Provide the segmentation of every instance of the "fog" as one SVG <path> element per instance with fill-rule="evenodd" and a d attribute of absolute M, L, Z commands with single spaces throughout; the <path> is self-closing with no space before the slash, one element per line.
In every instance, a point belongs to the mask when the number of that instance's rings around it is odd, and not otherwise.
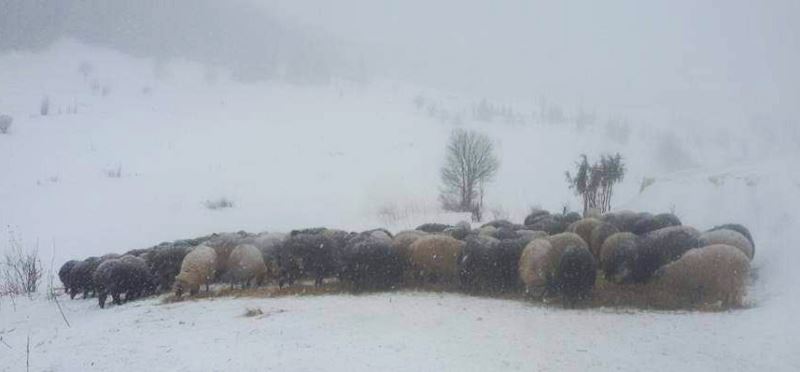
<path fill-rule="evenodd" d="M 796 120 L 799 81 L 795 66 L 800 65 L 800 42 L 796 19 L 800 12 L 800 3 L 793 1 L 669 1 L 655 2 L 623 1 L 600 2 L 588 1 L 551 2 L 547 1 L 387 1 L 349 0 L 333 2 L 316 0 L 272 1 L 260 1 L 278 13 L 288 14 L 297 22 L 331 34 L 364 47 L 377 69 L 402 78 L 485 96 L 534 99 L 543 97 L 573 107 L 582 106 L 613 112 L 650 110 L 692 125 L 740 123 L 766 117 L 776 120 Z"/>
<path fill-rule="evenodd" d="M 167 4 L 156 1 L 105 1 L 1 0 L 0 49 L 41 48 L 64 35 L 142 55 L 186 58 L 231 69 L 244 81 L 281 77 L 298 82 L 326 83 L 331 76 L 360 80 L 386 77 L 477 98 L 485 97 L 523 102 L 554 101 L 570 111 L 583 110 L 632 118 L 638 125 L 656 121 L 671 125 L 718 125 L 797 122 L 800 80 L 795 66 L 800 65 L 800 32 L 796 20 L 800 7 L 797 1 L 671 1 L 653 2 L 625 1 L 595 2 L 503 1 L 499 2 L 443 0 L 430 1 L 302 0 L 173 1 Z"/>

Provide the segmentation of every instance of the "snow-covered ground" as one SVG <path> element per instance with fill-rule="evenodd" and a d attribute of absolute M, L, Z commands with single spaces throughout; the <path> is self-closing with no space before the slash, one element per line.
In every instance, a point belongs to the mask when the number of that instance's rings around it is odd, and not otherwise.
<path fill-rule="evenodd" d="M 396 370 L 437 371 L 485 371 L 489 370 L 564 371 L 596 370 L 710 371 L 797 370 L 800 366 L 796 337 L 786 327 L 797 327 L 788 314 L 774 308 L 717 314 L 640 312 L 607 310 L 563 310 L 514 301 L 477 298 L 451 294 L 404 292 L 354 296 L 295 297 L 267 299 L 221 299 L 162 304 L 157 298 L 100 311 L 94 301 L 67 301 L 63 303 L 71 328 L 67 328 L 54 304 L 18 299 L 15 311 L 6 300 L 3 304 L 5 340 L 15 348 L 2 350 L 3 370 L 21 370 L 26 363 L 25 343 L 29 334 L 31 339 L 31 370 L 75 371 L 86 370 L 161 370 L 180 371 L 243 370 L 308 371 L 331 370 L 375 371 Z M 260 309 L 264 315 L 245 317 L 247 309 Z"/>
<path fill-rule="evenodd" d="M 632 124 L 627 141 L 608 137 L 603 124 L 580 131 L 569 125 L 478 123 L 468 120 L 462 125 L 479 128 L 494 138 L 503 167 L 488 191 L 489 214 L 520 221 L 531 205 L 559 211 L 564 204 L 578 207 L 563 178 L 579 154 L 618 151 L 626 156 L 629 173 L 615 194 L 616 207 L 656 212 L 673 211 L 687 223 L 703 229 L 719 223 L 739 222 L 751 227 L 755 239 L 758 280 L 750 292 L 751 309 L 716 314 L 599 310 L 567 311 L 511 301 L 416 293 L 264 299 L 214 299 L 163 305 L 156 298 L 101 311 L 94 301 L 60 301 L 72 326 L 66 327 L 53 301 L 0 298 L 0 370 L 24 369 L 26 336 L 30 335 L 32 370 L 217 370 L 269 368 L 273 370 L 587 370 L 799 370 L 798 292 L 800 172 L 791 162 L 800 154 L 791 136 L 765 136 L 763 128 L 735 130 L 675 128 L 676 142 L 663 142 L 663 127 Z M 11 133 L 0 138 L 0 234 L 40 248 L 44 261 L 57 267 L 68 259 L 151 246 L 159 242 L 230 230 L 283 231 L 296 227 L 325 226 L 354 230 L 384 226 L 396 231 L 430 221 L 455 222 L 464 217 L 437 211 L 438 173 L 445 142 L 452 126 L 417 109 L 412 101 L 419 94 L 449 102 L 447 93 L 384 80 L 360 85 L 338 80 L 327 86 L 295 86 L 277 82 L 245 84 L 229 80 L 225 71 L 213 71 L 188 62 L 138 59 L 65 41 L 40 53 L 0 54 L 0 112 L 15 117 Z M 235 207 L 210 211 L 203 203 L 221 198 L 231 199 Z M 261 307 L 266 317 L 242 317 L 247 307 Z M 50 116 L 39 116 L 41 99 L 50 99 Z M 86 78 L 77 71 L 85 61 L 94 68 Z M 477 101 L 463 96 L 451 105 Z M 645 177 L 653 183 L 641 190 Z"/>

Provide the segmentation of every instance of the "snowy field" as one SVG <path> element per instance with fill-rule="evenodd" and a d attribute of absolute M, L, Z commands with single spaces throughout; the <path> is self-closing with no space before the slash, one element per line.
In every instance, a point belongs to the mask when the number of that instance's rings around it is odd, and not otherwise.
<path fill-rule="evenodd" d="M 721 313 L 660 312 L 604 309 L 570 311 L 513 301 L 408 292 L 355 296 L 199 300 L 165 305 L 157 298 L 100 311 L 95 300 L 60 300 L 71 327 L 66 326 L 53 301 L 0 298 L 0 371 L 24 370 L 29 335 L 31 370 L 56 371 L 111 370 L 422 370 L 662 370 L 667 371 L 800 370 L 800 336 L 798 292 L 800 173 L 793 161 L 800 155 L 792 136 L 771 136 L 769 127 L 735 130 L 676 128 L 677 147 L 660 142 L 661 126 L 639 127 L 633 124 L 627 141 L 609 137 L 602 125 L 582 130 L 567 125 L 533 124 L 478 124 L 468 120 L 462 125 L 482 129 L 496 141 L 502 166 L 488 193 L 489 215 L 520 221 L 532 205 L 554 210 L 579 206 L 563 180 L 579 153 L 622 152 L 630 171 L 615 195 L 616 208 L 657 212 L 674 211 L 685 223 L 703 229 L 726 222 L 740 222 L 751 228 L 756 242 L 754 266 L 759 278 L 750 290 L 748 309 Z M 65 41 L 44 52 L 0 54 L 0 112 L 16 118 L 10 134 L 0 136 L 0 242 L 13 237 L 29 248 L 38 245 L 44 262 L 57 268 L 69 259 L 146 247 L 165 241 L 224 231 L 285 231 L 299 227 L 322 226 L 354 230 L 384 226 L 396 232 L 426 222 L 455 222 L 465 217 L 439 212 L 436 199 L 443 148 L 452 126 L 414 107 L 413 100 L 420 93 L 456 111 L 481 98 L 463 97 L 388 81 L 359 84 L 337 80 L 326 86 L 296 86 L 275 82 L 244 84 L 229 80 L 226 74 L 186 62 L 159 63 Z M 223 198 L 233 201 L 233 208 L 210 210 L 203 203 Z M 50 98 L 50 116 L 39 116 L 41 99 Z M 94 71 L 86 78 L 77 71 L 82 62 L 90 62 Z M 264 316 L 244 317 L 246 308 L 261 308 Z M 642 189 L 645 177 L 655 182 Z"/>

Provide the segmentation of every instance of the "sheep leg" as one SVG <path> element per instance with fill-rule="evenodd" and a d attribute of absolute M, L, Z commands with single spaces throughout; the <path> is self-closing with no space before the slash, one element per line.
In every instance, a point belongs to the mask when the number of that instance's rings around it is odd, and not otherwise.
<path fill-rule="evenodd" d="M 107 294 L 106 293 L 101 291 L 102 292 L 98 293 L 98 303 L 102 310 L 104 307 L 107 296 Z"/>

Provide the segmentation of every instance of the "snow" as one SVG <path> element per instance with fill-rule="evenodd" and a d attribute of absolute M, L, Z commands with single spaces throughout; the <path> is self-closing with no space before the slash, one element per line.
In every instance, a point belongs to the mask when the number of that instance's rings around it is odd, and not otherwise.
<path fill-rule="evenodd" d="M 306 371 L 321 370 L 374 371 L 378 370 L 465 371 L 507 370 L 568 371 L 587 369 L 632 371 L 644 369 L 656 371 L 715 370 L 744 371 L 759 369 L 787 371 L 800 367 L 795 340 L 785 327 L 798 327 L 787 313 L 756 309 L 718 313 L 645 312 L 609 310 L 564 310 L 515 301 L 489 299 L 450 294 L 401 292 L 354 296 L 348 295 L 310 297 L 216 299 L 163 304 L 157 298 L 99 311 L 94 301 L 61 301 L 72 327 L 67 329 L 52 301 L 18 299 L 15 310 L 4 300 L 3 339 L 15 348 L 2 350 L 4 370 L 19 370 L 25 363 L 24 343 L 30 333 L 32 370 L 171 370 L 175 371 L 252 370 Z M 263 315 L 245 318 L 246 309 L 261 308 Z"/>
<path fill-rule="evenodd" d="M 602 309 L 569 311 L 522 302 L 431 293 L 403 292 L 356 296 L 215 299 L 166 304 L 155 298 L 100 310 L 95 300 L 59 300 L 72 326 L 67 328 L 52 300 L 0 297 L 0 370 L 21 370 L 25 365 L 25 341 L 30 334 L 32 370 L 313 370 L 713 370 L 799 370 L 798 292 L 800 171 L 790 162 L 800 154 L 790 138 L 762 136 L 760 129 L 676 128 L 680 152 L 698 166 L 673 172 L 672 154 L 660 152 L 662 127 L 632 125 L 630 141 L 610 139 L 601 125 L 580 131 L 568 125 L 477 123 L 468 120 L 462 125 L 483 130 L 496 141 L 502 169 L 488 191 L 489 212 L 520 222 L 531 205 L 559 211 L 564 205 L 579 207 L 562 176 L 581 153 L 622 152 L 630 172 L 615 193 L 616 208 L 656 212 L 673 211 L 686 223 L 702 229 L 731 221 L 751 227 L 757 245 L 753 267 L 759 275 L 748 296 L 752 308 L 720 313 L 697 313 Z M 0 137 L 0 237 L 13 236 L 29 247 L 38 245 L 44 261 L 57 267 L 69 259 L 151 246 L 160 242 L 224 231 L 285 231 L 299 227 L 324 226 L 354 230 L 384 226 L 396 232 L 426 222 L 457 222 L 466 216 L 441 212 L 437 209 L 438 171 L 446 138 L 453 126 L 414 108 L 413 98 L 421 92 L 447 103 L 449 111 L 464 111 L 476 100 L 387 80 L 361 84 L 338 80 L 326 86 L 290 85 L 276 81 L 244 84 L 230 79 L 226 73 L 184 61 L 152 61 L 66 41 L 42 52 L 0 54 L 0 112 L 15 117 L 11 133 Z M 234 207 L 210 211 L 203 203 L 221 198 L 233 200 Z M 85 81 L 76 69 L 85 60 L 94 66 L 93 75 Z M 37 115 L 43 96 L 51 99 L 51 116 Z M 243 317 L 247 308 L 261 308 L 266 316 Z M 110 87 L 107 95 L 92 93 L 92 83 Z M 108 177 L 107 171 L 120 167 L 121 177 Z M 644 177 L 655 181 L 640 192 Z M 67 114 L 66 107 L 75 105 L 79 113 Z"/>
<path fill-rule="evenodd" d="M 600 310 L 564 310 L 515 301 L 479 298 L 452 294 L 402 292 L 367 295 L 310 296 L 255 299 L 222 298 L 168 304 L 152 299 L 99 311 L 94 301 L 61 301 L 72 327 L 67 329 L 52 301 L 18 299 L 15 311 L 4 301 L 3 339 L 15 348 L 2 350 L 4 370 L 20 370 L 25 362 L 24 343 L 30 333 L 32 370 L 171 370 L 175 371 L 220 370 L 345 370 L 364 371 L 387 370 L 463 370 L 467 371 L 510 370 L 574 371 L 587 369 L 632 371 L 644 369 L 656 371 L 711 370 L 745 371 L 758 369 L 796 370 L 800 365 L 794 339 L 784 327 L 793 323 L 787 314 L 754 310 L 736 311 L 717 314 Z M 245 318 L 246 309 L 262 309 L 263 315 Z"/>

